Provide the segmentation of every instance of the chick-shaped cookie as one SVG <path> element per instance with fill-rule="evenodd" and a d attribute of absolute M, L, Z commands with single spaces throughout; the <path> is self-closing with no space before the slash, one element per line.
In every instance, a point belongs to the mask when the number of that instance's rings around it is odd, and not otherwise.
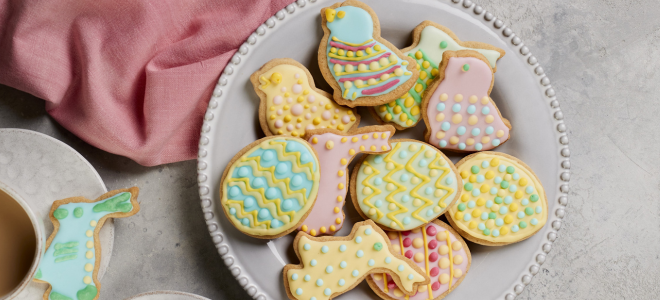
<path fill-rule="evenodd" d="M 425 139 L 431 144 L 441 149 L 462 152 L 469 152 L 490 150 L 509 140 L 511 127 L 509 121 L 503 118 L 494 102 L 489 96 L 494 83 L 494 75 L 489 61 L 481 54 L 472 50 L 461 50 L 459 51 L 446 51 L 443 55 L 443 59 L 439 67 L 439 79 L 430 87 L 422 102 L 423 115 L 426 125 Z"/>
<path fill-rule="evenodd" d="M 412 88 L 419 73 L 412 58 L 404 56 L 402 52 L 380 36 L 380 25 L 377 17 L 371 8 L 359 1 L 349 0 L 321 10 L 322 24 L 324 35 L 319 46 L 319 65 L 325 79 L 334 89 L 334 98 L 337 103 L 351 107 L 360 106 L 374 106 L 389 102 L 399 97 Z"/>
<path fill-rule="evenodd" d="M 266 136 L 277 135 L 287 135 L 297 137 L 302 137 L 306 130 L 327 128 L 347 132 L 357 127 L 361 118 L 355 109 L 351 109 L 337 104 L 331 99 L 332 95 L 315 87 L 313 78 L 308 70 L 302 65 L 291 58 L 272 59 L 250 77 L 255 91 L 259 96 L 261 100 L 259 108 L 259 118 L 261 126 Z"/>
<path fill-rule="evenodd" d="M 301 262 L 298 266 L 291 264 L 285 266 L 283 272 L 285 289 L 289 298 L 293 300 L 326 300 L 334 298 L 352 289 L 370 274 L 389 274 L 406 295 L 414 295 L 420 285 L 427 285 L 430 281 L 428 275 L 412 261 L 407 259 L 402 255 L 394 251 L 386 234 L 371 220 L 355 223 L 350 235 L 346 237 L 312 237 L 303 232 L 299 232 L 294 241 L 293 246 L 295 251 Z"/>
<path fill-rule="evenodd" d="M 140 210 L 137 200 L 139 189 L 134 187 L 129 189 L 111 191 L 94 200 L 90 200 L 83 197 L 77 197 L 54 201 L 50 214 L 55 229 L 46 242 L 46 250 L 35 277 L 35 281 L 49 283 L 50 287 L 43 296 L 43 300 L 98 300 L 100 285 L 97 276 L 101 259 L 99 232 L 105 221 L 109 218 L 121 218 L 134 215 Z"/>
<path fill-rule="evenodd" d="M 484 55 L 488 60 L 490 65 L 495 73 L 497 67 L 496 62 L 505 55 L 505 51 L 501 49 L 485 43 L 471 41 L 463 42 L 448 28 L 431 21 L 424 21 L 413 30 L 413 45 L 401 50 L 406 55 L 412 57 L 416 60 L 416 67 L 421 70 L 416 84 L 405 94 L 397 100 L 372 108 L 377 120 L 382 123 L 394 125 L 399 130 L 414 127 L 422 118 L 421 109 L 422 99 L 427 89 L 438 76 L 438 67 L 445 51 L 474 50 Z"/>

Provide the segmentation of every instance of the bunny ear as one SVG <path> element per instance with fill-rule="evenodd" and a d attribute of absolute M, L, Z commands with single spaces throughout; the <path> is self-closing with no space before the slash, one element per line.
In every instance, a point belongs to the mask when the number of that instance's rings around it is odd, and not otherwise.
<path fill-rule="evenodd" d="M 328 23 L 329 22 L 333 22 L 336 15 L 336 11 L 333 9 L 326 9 L 325 12 L 326 18 Z"/>
<path fill-rule="evenodd" d="M 503 118 L 495 104 L 489 96 L 494 80 L 493 71 L 487 59 L 480 53 L 470 50 L 463 50 L 458 52 L 449 51 L 445 52 L 439 67 L 439 81 L 429 89 L 424 100 L 424 115 L 428 130 L 427 137 L 429 143 L 441 149 L 465 152 L 483 151 L 490 150 L 500 145 L 509 139 L 510 126 L 508 120 Z"/>

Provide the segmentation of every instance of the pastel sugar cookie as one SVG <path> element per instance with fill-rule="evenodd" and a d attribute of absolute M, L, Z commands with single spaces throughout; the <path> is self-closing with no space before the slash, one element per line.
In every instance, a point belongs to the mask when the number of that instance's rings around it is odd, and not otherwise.
<path fill-rule="evenodd" d="M 372 109 L 379 122 L 393 125 L 400 130 L 413 127 L 422 119 L 421 110 L 421 103 L 426 90 L 438 76 L 438 67 L 445 51 L 474 50 L 485 56 L 495 73 L 497 60 L 504 56 L 504 50 L 485 43 L 475 42 L 463 42 L 448 28 L 430 21 L 424 21 L 413 30 L 413 43 L 410 47 L 400 50 L 406 55 L 415 59 L 417 68 L 420 72 L 416 84 L 403 96 L 396 100 Z"/>
<path fill-rule="evenodd" d="M 434 220 L 421 228 L 417 228 L 411 231 L 399 232 L 394 231 L 386 232 L 395 251 L 400 251 L 405 257 L 414 261 L 430 277 L 430 283 L 425 286 L 420 286 L 417 293 L 411 296 L 406 296 L 388 274 L 373 274 L 367 278 L 370 287 L 383 299 L 394 300 L 438 300 L 443 298 L 458 286 L 466 276 L 471 264 L 471 255 L 466 243 L 454 229 L 440 220 Z"/>
<path fill-rule="evenodd" d="M 127 189 L 115 190 L 103 195 L 95 200 L 90 200 L 83 197 L 75 197 L 55 201 L 50 212 L 50 217 L 55 229 L 46 242 L 46 248 L 34 281 L 49 283 L 50 287 L 43 296 L 43 300 L 93 300 L 98 299 L 101 285 L 97 277 L 101 259 L 101 243 L 99 239 L 99 232 L 105 221 L 109 218 L 121 218 L 131 216 L 137 213 L 140 209 L 137 199 L 139 191 L 137 187 Z"/>
<path fill-rule="evenodd" d="M 224 171 L 220 185 L 221 204 L 226 216 L 237 229 L 250 236 L 265 239 L 270 239 L 284 235 L 296 229 L 301 221 L 308 215 L 314 203 L 318 193 L 320 176 L 320 165 L 316 154 L 309 144 L 300 138 L 281 136 L 273 136 L 260 139 L 247 146 L 234 156 Z"/>
<path fill-rule="evenodd" d="M 326 128 L 335 129 L 343 132 L 347 132 L 358 127 L 360 117 L 355 109 L 348 108 L 337 104 L 331 100 L 332 96 L 328 93 L 315 87 L 314 81 L 310 73 L 303 65 L 292 59 L 284 58 L 280 59 L 273 59 L 250 76 L 255 92 L 260 96 L 259 117 L 261 126 L 266 136 L 277 135 L 285 135 L 297 137 L 302 137 L 306 130 Z"/>
<path fill-rule="evenodd" d="M 299 232 L 294 241 L 293 247 L 302 264 L 296 265 L 289 264 L 285 266 L 283 272 L 283 280 L 288 297 L 293 300 L 326 300 L 334 298 L 350 290 L 372 273 L 388 274 L 405 295 L 414 295 L 420 287 L 429 283 L 429 278 L 421 268 L 394 250 L 387 236 L 374 222 L 369 220 L 355 224 L 350 235 L 345 237 L 313 237 L 303 232 Z"/>
<path fill-rule="evenodd" d="M 351 0 L 341 3 L 337 3 L 321 10 L 322 24 L 324 35 L 319 46 L 318 60 L 321 71 L 324 77 L 334 90 L 334 98 L 337 103 L 351 107 L 360 106 L 373 106 L 383 104 L 398 98 L 412 88 L 420 72 L 415 67 L 414 60 L 403 55 L 401 51 L 380 36 L 380 25 L 377 17 L 373 10 L 362 2 Z"/>
<path fill-rule="evenodd" d="M 475 243 L 490 246 L 500 246 L 518 242 L 526 239 L 538 232 L 547 222 L 548 206 L 545 193 L 542 185 L 534 173 L 526 164 L 514 157 L 503 153 L 495 152 L 481 152 L 467 156 L 456 164 L 464 183 L 461 192 L 460 200 L 448 210 L 447 217 L 452 226 L 465 238 Z"/>
<path fill-rule="evenodd" d="M 366 219 L 372 219 L 379 225 L 388 230 L 404 231 L 413 229 L 424 225 L 440 215 L 458 199 L 459 191 L 462 181 L 451 161 L 441 152 L 434 147 L 422 142 L 406 139 L 391 140 L 392 151 L 377 155 L 373 154 L 364 156 L 355 166 L 351 179 L 351 196 L 357 211 Z"/>
<path fill-rule="evenodd" d="M 427 142 L 441 149 L 463 152 L 486 151 L 494 148 L 506 142 L 510 137 L 511 126 L 508 120 L 503 118 L 493 100 L 489 97 L 494 81 L 493 71 L 489 62 L 482 54 L 471 50 L 461 50 L 456 52 L 452 51 L 445 51 L 439 69 L 439 78 L 428 90 L 423 100 L 422 109 L 427 129 L 425 133 L 425 138 Z"/>
<path fill-rule="evenodd" d="M 318 196 L 316 202 L 309 215 L 304 221 L 299 229 L 309 233 L 313 236 L 320 235 L 332 235 L 341 229 L 345 217 L 342 209 L 348 189 L 348 163 L 359 153 L 383 153 L 391 150 L 389 140 L 396 130 L 391 126 L 374 126 L 362 127 L 349 134 L 330 129 L 320 129 L 307 131 L 305 138 L 317 152 L 321 166 L 321 176 Z"/>

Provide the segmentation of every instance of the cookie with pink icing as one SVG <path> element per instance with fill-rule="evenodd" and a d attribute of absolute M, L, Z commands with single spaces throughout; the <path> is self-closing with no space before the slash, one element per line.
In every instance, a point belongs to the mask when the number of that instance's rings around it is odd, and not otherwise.
<path fill-rule="evenodd" d="M 423 270 L 430 279 L 429 283 L 418 288 L 417 293 L 409 296 L 404 294 L 400 287 L 395 283 L 390 275 L 382 273 L 371 274 L 367 279 L 369 285 L 381 298 L 391 300 L 425 300 L 429 299 L 438 300 L 446 296 L 460 284 L 467 274 L 471 264 L 471 255 L 466 243 L 456 231 L 447 224 L 439 220 L 434 220 L 423 227 L 403 232 L 391 231 L 386 233 L 394 250 L 412 261 Z"/>
<path fill-rule="evenodd" d="M 458 51 L 446 51 L 443 55 L 443 59 L 439 66 L 439 79 L 428 90 L 422 102 L 422 113 L 427 129 L 425 133 L 425 140 L 439 149 L 461 152 L 470 152 L 491 150 L 510 139 L 511 124 L 507 119 L 503 118 L 493 100 L 489 97 L 494 83 L 494 76 L 493 71 L 487 59 L 481 54 L 472 50 L 462 50 Z"/>
<path fill-rule="evenodd" d="M 394 126 L 389 125 L 383 126 L 370 126 L 360 128 L 348 134 L 332 129 L 322 129 L 308 130 L 304 137 L 316 152 L 319 158 L 321 173 L 318 196 L 315 204 L 310 213 L 299 228 L 299 230 L 306 232 L 313 236 L 322 235 L 333 235 L 342 227 L 345 217 L 342 210 L 348 189 L 348 166 L 351 161 L 358 153 L 377 154 L 391 151 L 390 138 L 395 132 Z"/>

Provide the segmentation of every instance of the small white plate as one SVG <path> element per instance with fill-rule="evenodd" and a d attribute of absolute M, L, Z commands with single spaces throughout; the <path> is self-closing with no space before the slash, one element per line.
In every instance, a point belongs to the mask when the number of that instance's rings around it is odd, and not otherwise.
<path fill-rule="evenodd" d="M 149 292 L 137 295 L 125 300 L 209 300 L 209 299 L 201 296 L 182 292 L 172 291 L 155 291 L 153 292 Z"/>
<path fill-rule="evenodd" d="M 410 46 L 411 32 L 421 21 L 430 20 L 448 27 L 462 40 L 485 42 L 505 50 L 506 54 L 498 63 L 494 86 L 491 96 L 504 117 L 510 120 L 513 127 L 511 140 L 495 150 L 516 156 L 530 166 L 543 184 L 547 195 L 549 211 L 548 222 L 536 235 L 522 242 L 503 247 L 488 247 L 469 244 L 472 255 L 472 266 L 463 283 L 447 296 L 445 300 L 464 299 L 514 299 L 540 270 L 562 224 L 567 197 L 570 170 L 567 130 L 554 90 L 538 61 L 519 37 L 500 20 L 470 0 L 408 0 L 404 1 L 364 0 L 376 13 L 380 21 L 382 36 L 400 48 Z M 275 14 L 256 30 L 239 49 L 221 75 L 209 103 L 201 133 L 198 166 L 199 189 L 204 216 L 213 241 L 227 266 L 250 296 L 258 300 L 287 298 L 282 280 L 283 263 L 299 263 L 291 246 L 294 236 L 290 234 L 271 242 L 252 238 L 241 233 L 226 219 L 219 203 L 219 184 L 223 170 L 231 158 L 244 146 L 263 136 L 257 117 L 259 100 L 249 80 L 250 75 L 271 59 L 285 57 L 293 58 L 309 68 L 318 87 L 331 91 L 319 71 L 317 57 L 319 42 L 323 35 L 320 23 L 320 10 L 341 0 L 299 0 Z M 336 299 L 379 299 L 365 283 Z M 362 220 L 350 202 L 345 206 L 346 224 L 337 235 L 342 236 L 350 232 L 352 224 Z M 410 138 L 423 140 L 424 124 L 418 124 L 416 128 L 396 133 L 395 138 Z M 362 119 L 361 126 L 377 124 L 366 109 L 359 109 Z M 455 162 L 466 155 L 447 154 Z"/>
<path fill-rule="evenodd" d="M 45 230 L 45 239 L 53 232 L 53 225 L 49 218 L 52 203 L 56 200 L 77 196 L 83 196 L 93 200 L 107 191 L 105 185 L 96 170 L 77 152 L 67 145 L 51 137 L 37 132 L 20 129 L 0 129 L 0 181 L 10 187 L 25 199 L 34 211 L 36 215 L 42 218 Z M 110 261 L 114 239 L 114 226 L 113 219 L 108 219 L 100 232 L 102 255 L 98 278 L 102 278 Z M 14 299 L 41 299 L 47 288 L 47 284 L 31 282 L 29 286 Z"/>

